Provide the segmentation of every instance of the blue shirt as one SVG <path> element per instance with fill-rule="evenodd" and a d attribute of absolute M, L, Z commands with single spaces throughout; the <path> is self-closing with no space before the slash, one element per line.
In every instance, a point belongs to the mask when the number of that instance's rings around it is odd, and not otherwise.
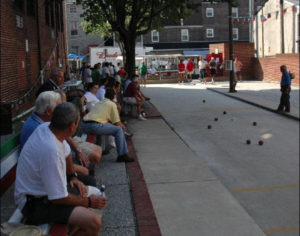
<path fill-rule="evenodd" d="M 291 85 L 291 79 L 289 74 L 287 71 L 282 74 L 281 82 L 281 86 L 287 86 Z"/>
<path fill-rule="evenodd" d="M 40 124 L 44 123 L 44 122 L 34 111 L 31 116 L 28 118 L 23 126 L 20 137 L 20 149 L 22 150 L 23 147 L 26 142 L 30 136 L 34 131 Z"/>

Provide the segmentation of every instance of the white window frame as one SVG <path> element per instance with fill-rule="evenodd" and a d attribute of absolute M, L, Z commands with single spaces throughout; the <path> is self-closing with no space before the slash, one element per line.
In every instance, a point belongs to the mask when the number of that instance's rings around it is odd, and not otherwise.
<path fill-rule="evenodd" d="M 70 24 L 70 32 L 71 36 L 77 36 L 78 35 L 78 31 L 77 22 L 75 21 L 71 21 Z M 76 29 L 76 34 L 72 33 L 72 30 L 74 33 Z"/>
<path fill-rule="evenodd" d="M 238 17 L 238 8 L 236 7 L 232 7 L 232 17 Z"/>
<path fill-rule="evenodd" d="M 238 28 L 233 28 L 233 40 L 239 40 L 239 32 Z M 236 38 L 235 36 L 236 34 Z"/>
<path fill-rule="evenodd" d="M 189 30 L 187 29 L 181 29 L 181 41 L 189 41 Z"/>
<path fill-rule="evenodd" d="M 212 28 L 207 28 L 206 31 L 206 38 L 214 38 L 214 29 Z"/>
<path fill-rule="evenodd" d="M 214 17 L 214 8 L 206 8 L 206 17 L 209 18 Z"/>
<path fill-rule="evenodd" d="M 159 42 L 159 32 L 156 30 L 152 30 L 151 33 L 151 41 L 154 42 Z"/>
<path fill-rule="evenodd" d="M 70 13 L 76 13 L 77 12 L 77 8 L 76 5 L 70 5 L 69 10 Z"/>

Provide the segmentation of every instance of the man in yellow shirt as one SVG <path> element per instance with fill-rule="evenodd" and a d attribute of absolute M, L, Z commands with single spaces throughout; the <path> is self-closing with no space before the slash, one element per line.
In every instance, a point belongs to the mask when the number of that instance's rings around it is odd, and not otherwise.
<path fill-rule="evenodd" d="M 116 104 L 112 101 L 115 96 L 115 92 L 111 89 L 107 89 L 105 95 L 105 99 L 101 100 L 100 102 L 96 103 L 92 110 L 84 117 L 81 126 L 83 132 L 88 134 L 92 133 L 98 135 L 110 135 L 114 136 L 118 155 L 117 162 L 132 162 L 135 160 L 128 156 L 128 151 L 127 147 L 126 140 L 123 130 L 125 130 L 125 126 L 121 123 L 119 115 Z"/>

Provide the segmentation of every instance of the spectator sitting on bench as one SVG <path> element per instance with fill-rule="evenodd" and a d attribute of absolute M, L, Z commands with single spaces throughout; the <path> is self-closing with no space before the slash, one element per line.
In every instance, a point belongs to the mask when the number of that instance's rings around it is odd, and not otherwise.
<path fill-rule="evenodd" d="M 15 200 L 18 207 L 22 212 L 25 218 L 25 224 L 37 225 L 47 223 L 54 223 L 67 224 L 79 228 L 75 235 L 97 235 L 101 226 L 101 218 L 89 208 L 102 209 L 106 204 L 106 199 L 92 195 L 87 198 L 88 188 L 77 179 L 70 157 L 70 148 L 65 139 L 71 136 L 75 133 L 80 119 L 78 110 L 75 105 L 66 102 L 57 105 L 53 112 L 51 123 L 47 123 L 41 124 L 29 138 L 23 148 L 19 157 L 16 174 L 15 193 Z M 68 192 L 67 182 L 74 191 L 76 185 L 81 195 L 76 195 Z"/>
<path fill-rule="evenodd" d="M 99 102 L 99 100 L 96 95 L 98 91 L 99 87 L 100 86 L 96 83 L 94 82 L 87 84 L 87 88 L 88 90 L 84 95 L 86 102 L 87 106 L 87 110 L 90 111 L 95 105 L 95 104 Z"/>
<path fill-rule="evenodd" d="M 40 94 L 36 100 L 35 105 L 35 110 L 29 118 L 28 118 L 23 126 L 20 137 L 20 146 L 22 151 L 24 145 L 28 139 L 38 126 L 45 122 L 49 122 L 51 119 L 53 111 L 56 105 L 64 101 L 61 96 L 58 92 L 50 91 L 45 91 Z M 92 176 L 88 176 L 90 173 L 90 169 L 86 168 L 89 164 L 89 157 L 86 157 L 85 153 L 83 153 L 72 139 L 73 138 L 68 138 L 68 142 L 72 147 L 76 154 L 79 160 L 82 160 L 86 162 L 86 167 L 84 166 L 74 164 L 75 171 L 79 173 L 78 176 L 80 180 L 89 185 L 96 186 L 96 179 Z M 95 155 L 91 155 L 91 159 L 98 158 L 98 154 L 97 153 L 96 158 Z M 101 156 L 102 152 L 101 148 L 99 146 L 97 151 L 101 150 L 100 153 L 99 161 Z"/>
<path fill-rule="evenodd" d="M 131 79 L 131 82 L 126 89 L 123 97 L 123 101 L 128 104 L 135 105 L 137 105 L 138 117 L 138 119 L 143 121 L 147 119 L 143 117 L 142 112 L 142 102 L 144 98 L 143 97 L 139 91 L 137 87 L 138 83 L 137 84 L 138 78 L 138 76 L 137 75 L 133 75 Z"/>
<path fill-rule="evenodd" d="M 105 99 L 96 104 L 94 108 L 87 114 L 85 115 L 81 124 L 82 131 L 88 134 L 105 135 L 110 135 L 114 136 L 118 155 L 117 162 L 132 162 L 135 160 L 128 156 L 128 151 L 124 131 L 125 131 L 125 127 L 121 122 L 119 114 L 117 109 L 117 105 L 112 101 L 115 97 L 115 92 L 111 89 L 107 89 L 105 95 Z"/>
<path fill-rule="evenodd" d="M 95 144 L 88 142 L 82 141 L 80 137 L 76 136 L 72 137 L 74 138 L 69 137 L 71 138 L 66 139 L 69 144 L 70 145 L 72 150 L 74 151 L 75 155 L 76 156 L 72 155 L 75 159 L 75 163 L 79 163 L 84 166 L 89 167 L 90 172 L 93 171 L 94 167 L 93 166 L 89 166 L 89 162 L 92 162 L 94 166 L 95 165 L 99 163 L 101 157 L 102 151 L 101 147 Z M 55 92 L 59 93 L 63 102 L 66 102 L 66 95 L 64 91 L 62 90 L 55 90 Z M 79 110 L 83 107 L 78 107 Z M 89 173 L 92 175 L 94 174 Z M 93 184 L 88 184 L 91 185 Z"/>
<path fill-rule="evenodd" d="M 58 87 L 61 86 L 64 82 L 64 72 L 62 69 L 58 68 L 52 68 L 50 73 L 50 77 L 48 81 L 41 86 L 36 94 L 36 96 L 37 98 L 39 94 L 45 91 L 52 91 L 60 88 Z"/>
<path fill-rule="evenodd" d="M 100 86 L 96 95 L 96 96 L 100 101 L 104 99 L 105 97 L 105 88 L 108 82 L 108 78 L 104 78 L 100 80 L 100 82 L 99 86 Z"/>
<path fill-rule="evenodd" d="M 77 158 L 83 166 L 88 167 L 91 159 L 91 161 L 95 164 L 97 164 L 100 160 L 102 153 L 102 152 L 101 148 L 95 145 L 93 147 L 93 151 L 89 153 L 90 155 L 89 156 L 90 160 L 88 158 L 82 151 L 81 153 L 81 148 L 77 145 L 74 143 L 72 138 L 67 139 L 67 140 L 71 146 L 72 150 L 76 153 Z M 42 85 L 39 91 L 49 91 L 58 90 L 58 87 L 60 85 L 63 83 L 63 77 L 64 73 L 62 69 L 57 68 L 53 68 L 51 71 L 50 78 L 54 78 L 49 80 L 49 86 Z M 53 79 L 55 83 L 55 84 L 59 85 L 57 86 L 53 86 Z M 62 93 L 61 91 L 60 94 Z"/>

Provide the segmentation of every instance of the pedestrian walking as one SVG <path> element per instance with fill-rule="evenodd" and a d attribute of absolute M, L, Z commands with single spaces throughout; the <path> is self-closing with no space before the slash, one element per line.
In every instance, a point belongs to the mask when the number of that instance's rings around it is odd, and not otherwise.
<path fill-rule="evenodd" d="M 285 110 L 283 111 L 287 112 L 290 112 L 290 103 L 289 99 L 290 99 L 291 83 L 291 79 L 290 75 L 287 70 L 287 67 L 284 65 L 283 64 L 280 68 L 281 74 L 282 72 L 281 83 L 281 88 L 280 90 L 282 94 L 281 93 L 280 103 L 277 109 L 278 112 L 282 112 L 284 108 Z"/>

